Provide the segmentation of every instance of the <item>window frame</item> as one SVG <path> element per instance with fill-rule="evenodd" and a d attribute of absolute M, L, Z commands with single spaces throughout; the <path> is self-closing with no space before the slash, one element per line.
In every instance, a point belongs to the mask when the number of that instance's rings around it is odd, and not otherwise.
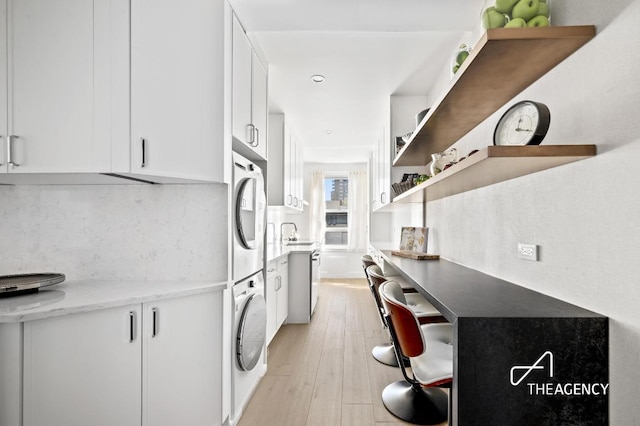
<path fill-rule="evenodd" d="M 324 199 L 325 205 L 324 227 L 323 244 L 323 249 L 335 251 L 344 251 L 348 250 L 349 238 L 350 238 L 349 231 L 349 225 L 348 227 L 349 219 L 348 206 L 344 209 L 328 209 L 327 204 L 326 194 Z M 327 213 L 346 213 L 347 217 L 347 225 L 340 227 L 329 227 L 327 224 Z M 346 233 L 347 241 L 345 244 L 326 244 L 326 233 Z M 348 188 L 349 177 L 348 172 L 338 172 L 326 173 L 324 178 L 326 184 L 326 180 L 339 179 L 346 179 Z M 349 195 L 347 193 L 347 201 Z"/>

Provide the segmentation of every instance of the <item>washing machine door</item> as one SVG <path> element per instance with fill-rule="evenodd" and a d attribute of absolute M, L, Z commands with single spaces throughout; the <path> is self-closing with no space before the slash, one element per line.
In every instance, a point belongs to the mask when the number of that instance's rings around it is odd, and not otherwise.
<path fill-rule="evenodd" d="M 264 235 L 265 221 L 266 198 L 264 190 L 264 183 L 261 173 L 256 173 L 250 177 L 247 177 L 239 181 L 237 185 L 237 190 L 235 211 L 236 217 L 236 232 L 238 240 L 242 247 L 246 249 L 254 249 L 259 247 Z"/>
<path fill-rule="evenodd" d="M 241 370 L 248 371 L 252 370 L 256 365 L 260 358 L 264 347 L 266 336 L 266 306 L 264 297 L 257 293 L 250 296 L 246 303 L 239 322 L 237 335 L 236 346 L 237 361 Z"/>

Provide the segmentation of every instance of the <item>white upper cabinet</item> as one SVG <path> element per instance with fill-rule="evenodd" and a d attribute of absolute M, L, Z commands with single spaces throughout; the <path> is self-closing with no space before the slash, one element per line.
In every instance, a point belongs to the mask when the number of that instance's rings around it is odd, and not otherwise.
<path fill-rule="evenodd" d="M 47 0 L 1 0 L 0 9 L 0 73 L 1 79 L 0 134 L 2 138 L 2 171 L 11 173 L 109 172 L 111 164 L 111 140 L 117 126 L 128 124 L 113 122 L 110 113 L 111 96 L 116 96 L 109 60 L 112 55 L 110 37 L 111 31 L 127 29 L 113 27 L 119 24 L 110 20 L 110 12 L 118 13 L 118 1 L 100 0 L 89 2 L 82 0 L 51 1 Z"/>
<path fill-rule="evenodd" d="M 230 180 L 230 137 L 224 133 L 225 100 L 225 63 L 229 64 L 232 50 L 224 44 L 231 36 L 231 7 L 223 0 L 185 0 L 180 2 L 143 0 L 0 0 L 0 183 L 18 184 L 25 183 L 131 183 L 122 177 L 154 182 L 223 182 Z"/>
<path fill-rule="evenodd" d="M 267 72 L 255 53 L 253 51 L 252 58 L 252 121 L 255 128 L 255 132 L 254 151 L 262 158 L 267 158 L 267 141 L 268 143 L 267 126 L 268 117 L 267 108 L 267 89 L 268 83 L 267 78 Z"/>
<path fill-rule="evenodd" d="M 223 30 L 224 16 L 223 1 L 187 0 L 178 2 L 150 0 L 133 0 L 131 14 L 131 122 L 130 169 L 133 174 L 210 181 L 223 181 L 224 136 L 223 125 L 224 98 L 223 83 L 224 64 Z"/>
<path fill-rule="evenodd" d="M 285 115 L 280 113 L 269 114 L 269 155 L 268 178 L 268 204 L 272 206 L 284 206 L 299 211 L 303 211 L 303 156 L 302 145 L 296 138 L 295 134 L 286 122 Z"/>
<path fill-rule="evenodd" d="M 267 72 L 259 60 L 248 38 L 236 16 L 234 14 L 232 28 L 232 131 L 235 150 L 253 160 L 265 160 L 267 153 Z"/>

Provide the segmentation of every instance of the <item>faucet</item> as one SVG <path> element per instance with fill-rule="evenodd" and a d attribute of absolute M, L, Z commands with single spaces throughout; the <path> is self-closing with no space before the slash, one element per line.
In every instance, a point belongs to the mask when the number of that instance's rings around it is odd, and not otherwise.
<path fill-rule="evenodd" d="M 281 223 L 281 237 L 284 242 L 285 239 L 284 232 L 283 230 L 285 225 L 293 225 L 294 229 L 294 233 L 297 233 L 297 225 L 293 222 L 285 222 Z M 294 237 L 292 238 L 286 238 L 286 240 L 293 241 L 294 241 L 298 238 Z"/>

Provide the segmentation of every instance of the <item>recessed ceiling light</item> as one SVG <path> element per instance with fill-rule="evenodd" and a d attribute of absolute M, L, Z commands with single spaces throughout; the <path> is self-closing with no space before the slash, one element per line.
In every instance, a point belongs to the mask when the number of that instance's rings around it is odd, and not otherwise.
<path fill-rule="evenodd" d="M 325 134 L 328 135 L 330 135 L 334 132 L 331 130 L 325 130 Z"/>
<path fill-rule="evenodd" d="M 317 74 L 311 76 L 311 80 L 316 83 L 321 83 L 325 81 L 325 77 L 322 75 Z"/>

